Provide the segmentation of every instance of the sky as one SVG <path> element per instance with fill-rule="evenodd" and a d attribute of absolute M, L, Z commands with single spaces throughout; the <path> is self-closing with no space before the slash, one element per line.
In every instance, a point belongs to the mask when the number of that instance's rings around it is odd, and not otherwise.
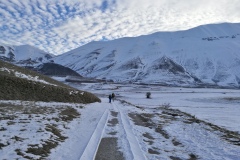
<path fill-rule="evenodd" d="M 151 0 L 0 0 L 0 44 L 21 45 L 28 44 L 53 54 L 58 55 L 79 47 L 87 43 L 94 41 L 104 41 L 116 39 L 123 37 L 133 37 L 150 34 L 155 32 L 164 31 L 173 31 L 184 30 L 206 24 L 230 22 L 233 23 L 240 23 L 240 0 Z"/>

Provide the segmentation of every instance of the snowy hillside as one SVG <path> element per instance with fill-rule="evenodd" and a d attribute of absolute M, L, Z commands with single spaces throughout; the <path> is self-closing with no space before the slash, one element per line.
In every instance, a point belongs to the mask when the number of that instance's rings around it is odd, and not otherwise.
<path fill-rule="evenodd" d="M 18 66 L 24 67 L 49 76 L 74 76 L 81 77 L 79 74 L 67 67 L 61 66 L 63 65 L 56 64 L 50 59 L 54 57 L 54 56 L 39 49 L 31 46 L 30 45 L 14 46 L 0 45 L 0 60 L 3 60 L 9 62 Z"/>
<path fill-rule="evenodd" d="M 32 46 L 28 45 L 15 46 L 1 45 L 0 43 L 0 59 L 2 59 L 17 63 L 20 65 L 32 65 L 40 63 L 50 61 L 48 60 L 54 56 L 41 50 Z"/>
<path fill-rule="evenodd" d="M 132 38 L 123 38 L 111 41 L 92 42 L 74 50 L 53 58 L 55 62 L 70 68 L 85 76 L 124 82 L 128 81 L 142 83 L 152 83 L 183 86 L 186 85 L 199 85 L 207 84 L 223 86 L 230 86 L 239 87 L 240 83 L 240 23 L 234 24 L 225 23 L 223 24 L 214 24 L 202 26 L 185 31 L 169 32 L 160 32 L 148 35 Z"/>

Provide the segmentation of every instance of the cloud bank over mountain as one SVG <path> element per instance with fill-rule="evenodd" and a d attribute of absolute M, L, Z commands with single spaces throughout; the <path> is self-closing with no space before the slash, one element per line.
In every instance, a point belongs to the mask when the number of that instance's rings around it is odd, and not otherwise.
<path fill-rule="evenodd" d="M 41 0 L 1 0 L 0 5 L 0 43 L 5 43 L 13 45 L 29 44 L 39 48 L 47 52 L 55 54 L 60 54 L 78 47 L 92 41 L 110 40 L 125 37 L 133 37 L 148 34 L 159 31 L 172 31 L 188 29 L 203 24 L 227 22 L 240 22 L 240 0 L 233 0 L 230 2 L 226 0 L 213 0 L 209 1 L 205 0 L 200 1 L 192 0 L 176 1 L 178 0 L 164 0 L 160 1 L 146 0 L 131 0 L 130 2 L 126 0 Z"/>

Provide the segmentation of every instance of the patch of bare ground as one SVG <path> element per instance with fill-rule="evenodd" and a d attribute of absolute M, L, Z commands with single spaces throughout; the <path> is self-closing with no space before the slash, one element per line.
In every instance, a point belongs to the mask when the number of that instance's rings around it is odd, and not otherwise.
<path fill-rule="evenodd" d="M 15 151 L 17 154 L 17 155 L 21 156 L 26 159 L 33 159 L 33 158 L 24 154 L 21 150 L 22 149 L 15 149 Z"/>
<path fill-rule="evenodd" d="M 189 154 L 189 158 L 186 160 L 198 160 L 199 159 L 198 156 L 197 156 L 193 154 Z M 183 159 L 175 156 L 173 156 L 168 157 L 172 160 L 181 160 Z"/>
<path fill-rule="evenodd" d="M 164 130 L 162 125 L 158 125 L 156 129 L 155 127 L 155 130 L 156 132 L 161 134 L 165 139 L 169 139 L 170 137 L 168 133 Z"/>
<path fill-rule="evenodd" d="M 2 149 L 4 147 L 8 146 L 9 144 L 10 143 L 6 144 L 0 143 L 0 149 Z"/>
<path fill-rule="evenodd" d="M 164 128 L 166 126 L 177 118 L 174 118 L 175 114 L 172 118 L 172 115 L 161 114 L 157 112 L 158 113 L 149 114 L 151 113 L 130 113 L 128 114 L 132 121 L 133 121 L 135 125 L 138 125 L 143 127 L 147 127 L 152 131 L 162 136 L 158 136 L 156 140 L 150 133 L 146 133 L 148 132 L 142 134 L 144 138 L 141 140 L 149 147 L 147 150 L 148 153 L 152 155 L 160 155 L 164 152 L 168 152 L 169 155 L 172 151 L 174 154 L 175 150 L 169 150 L 169 151 L 162 149 L 164 148 L 154 147 L 158 143 L 164 143 L 171 144 L 171 142 L 174 146 L 182 148 L 184 147 L 176 138 L 171 136 Z"/>
<path fill-rule="evenodd" d="M 66 137 L 61 134 L 61 129 L 60 131 L 57 127 L 57 125 L 51 124 L 52 125 L 48 124 L 47 123 L 45 130 L 52 133 L 52 134 L 56 136 L 55 140 L 62 141 L 62 142 L 68 137 Z"/>
<path fill-rule="evenodd" d="M 157 148 L 153 148 L 153 150 L 151 147 L 149 150 L 148 148 L 148 153 L 153 154 L 159 155 L 160 153 L 156 150 L 159 150 Z"/>
<path fill-rule="evenodd" d="M 200 123 L 205 125 L 202 125 L 206 127 L 204 128 L 213 132 L 218 132 L 218 136 L 219 135 L 225 140 L 229 142 L 234 145 L 240 146 L 240 133 L 228 130 L 222 127 L 220 127 L 209 122 L 204 121 L 199 119 L 194 116 L 176 109 L 164 108 L 164 111 L 162 113 L 170 115 L 176 115 L 181 116 L 184 123 L 189 124 L 196 123 L 200 124 Z"/>
<path fill-rule="evenodd" d="M 183 160 L 181 158 L 173 156 L 168 157 L 172 160 Z"/>
<path fill-rule="evenodd" d="M 124 105 L 128 105 L 133 106 L 139 109 L 144 110 L 144 107 L 143 107 L 136 105 L 133 104 L 124 100 L 120 100 L 119 98 L 119 101 Z"/>
<path fill-rule="evenodd" d="M 114 118 L 108 121 L 108 126 L 114 127 L 115 126 L 118 124 L 118 119 L 116 118 Z"/>
<path fill-rule="evenodd" d="M 151 120 L 151 118 L 155 115 L 153 114 L 144 113 L 140 114 L 134 113 L 129 113 L 128 116 L 131 117 L 131 118 L 135 124 L 136 125 L 147 127 L 152 128 L 154 125 Z"/>
<path fill-rule="evenodd" d="M 111 137 L 107 138 L 104 138 L 102 139 L 98 148 L 97 154 L 96 155 L 95 160 L 125 160 L 125 159 L 122 152 L 120 151 L 119 150 L 117 143 L 117 138 Z"/>
<path fill-rule="evenodd" d="M 154 143 L 154 139 L 156 139 L 149 134 L 151 133 L 144 133 L 143 136 L 144 137 L 147 139 L 143 139 L 143 141 L 149 143 L 147 144 L 152 145 Z"/>
<path fill-rule="evenodd" d="M 169 143 L 169 141 L 176 147 L 180 149 L 180 148 L 184 148 L 184 146 L 179 140 L 174 137 L 173 137 L 163 128 L 166 126 L 171 123 L 175 123 L 176 121 L 180 121 L 186 124 L 186 125 L 190 125 L 194 123 L 197 124 L 201 125 L 204 129 L 209 130 L 228 142 L 234 145 L 240 146 L 240 133 L 231 131 L 208 122 L 201 120 L 190 114 L 183 112 L 179 110 L 170 108 L 170 105 L 164 105 L 154 108 L 147 108 L 139 106 L 137 106 L 123 100 L 123 101 L 120 102 L 124 105 L 129 105 L 137 108 L 140 109 L 139 112 L 135 113 L 129 113 L 128 115 L 135 125 L 141 126 L 143 127 L 147 127 L 152 130 L 153 128 L 153 130 L 161 135 L 160 142 L 165 142 Z M 144 133 L 142 141 L 145 143 L 149 144 L 147 145 L 154 146 L 156 140 L 153 140 L 149 139 L 148 135 Z M 161 155 L 161 152 L 171 153 L 173 151 L 163 150 L 161 148 L 155 149 L 151 148 L 147 151 L 153 153 L 156 151 L 160 153 Z M 188 160 L 198 160 L 200 156 L 193 154 L 195 153 L 189 153 L 188 156 L 189 156 Z M 169 156 L 169 158 L 174 160 L 174 159 L 178 160 L 179 158 L 180 157 Z M 228 99 L 231 100 L 237 100 L 235 99 Z"/>
<path fill-rule="evenodd" d="M 232 101 L 240 101 L 240 97 L 227 97 L 222 99 L 225 99 L 223 100 Z"/>
<path fill-rule="evenodd" d="M 190 153 L 189 158 L 188 160 L 198 160 L 199 159 L 198 156 L 194 155 L 195 154 L 191 154 Z"/>
<path fill-rule="evenodd" d="M 181 143 L 177 140 L 175 138 L 171 140 L 173 141 L 172 142 L 174 146 L 178 146 L 183 144 Z"/>
<path fill-rule="evenodd" d="M 70 107 L 66 107 L 68 108 L 62 110 L 60 113 L 60 117 L 62 120 L 63 121 L 67 121 L 67 122 L 71 121 L 75 118 L 79 117 L 80 115 L 80 113 L 75 109 Z"/>
<path fill-rule="evenodd" d="M 56 141 L 50 140 L 46 141 L 43 141 L 42 145 L 41 146 L 41 147 L 37 145 L 33 146 L 35 145 L 29 145 L 29 149 L 28 147 L 26 153 L 29 153 L 35 155 L 41 156 L 43 158 L 47 157 L 50 153 L 50 150 L 56 147 L 58 146 L 56 145 L 60 144 Z"/>
<path fill-rule="evenodd" d="M 144 133 L 143 135 L 144 137 L 149 139 L 154 140 L 154 137 L 151 136 L 150 133 Z"/>
<path fill-rule="evenodd" d="M 118 112 L 111 111 L 111 115 L 114 117 L 117 117 L 118 116 Z"/>
<path fill-rule="evenodd" d="M 157 155 L 161 155 L 162 152 L 165 152 L 171 155 L 171 153 L 175 153 L 175 150 L 165 150 L 154 146 L 155 143 L 165 143 L 169 144 L 171 143 L 177 148 L 181 150 L 180 148 L 184 148 L 184 145 L 175 137 L 173 137 L 163 128 L 169 124 L 183 119 L 182 117 L 188 117 L 188 118 L 186 118 L 189 122 L 194 123 L 199 123 L 199 121 L 195 119 L 194 118 L 193 116 L 189 117 L 188 115 L 177 110 L 171 109 L 168 105 L 164 105 L 156 108 L 153 108 L 156 112 L 144 113 L 148 110 L 143 107 L 137 106 L 134 107 L 141 109 L 143 113 L 129 113 L 128 115 L 134 123 L 136 125 L 142 126 L 143 127 L 147 127 L 153 131 L 160 134 L 161 136 L 156 139 L 152 137 L 150 133 L 143 133 L 143 142 L 148 144 L 147 145 L 151 148 L 146 149 L 149 154 Z M 194 154 L 190 153 L 187 155 L 189 156 L 188 160 L 197 160 L 198 156 Z M 181 160 L 181 158 L 173 156 L 169 156 L 169 159 L 176 160 Z M 124 103 L 129 105 L 129 103 L 124 102 Z"/>
<path fill-rule="evenodd" d="M 230 131 L 226 129 L 213 124 L 208 122 L 203 121 L 202 123 L 206 124 L 207 125 L 211 128 L 210 130 L 214 131 L 219 132 L 221 133 L 221 137 L 231 143 L 235 145 L 240 146 L 240 134 L 238 132 Z"/>
<path fill-rule="evenodd" d="M 74 119 L 80 117 L 80 113 L 73 107 L 65 106 L 56 106 L 52 107 L 42 106 L 37 106 L 34 102 L 30 103 L 23 103 L 22 105 L 6 104 L 0 104 L 0 118 L 1 122 L 0 127 L 0 132 L 4 136 L 0 138 L 0 149 L 3 149 L 7 146 L 15 145 L 13 143 L 17 143 L 26 145 L 26 150 L 19 148 L 15 148 L 15 153 L 20 156 L 24 159 L 36 159 L 37 155 L 38 159 L 45 159 L 50 153 L 53 148 L 57 147 L 60 143 L 65 141 L 68 137 L 64 136 L 64 132 L 61 128 L 68 129 L 67 124 L 71 122 Z M 42 136 L 45 132 L 48 137 L 44 136 L 44 138 L 38 141 L 35 141 L 33 145 L 29 142 L 29 138 L 24 137 L 25 133 L 35 136 Z M 15 134 L 10 136 L 9 134 L 14 134 L 4 125 L 12 125 L 10 126 L 18 125 L 19 130 Z M 30 125 L 33 122 L 35 126 Z"/>
<path fill-rule="evenodd" d="M 113 132 L 108 133 L 109 135 L 113 135 L 112 136 L 117 134 L 117 132 L 115 131 Z"/>
<path fill-rule="evenodd" d="M 181 117 L 182 115 L 178 113 L 172 113 L 162 109 L 168 108 L 171 106 L 166 105 L 155 108 L 151 108 L 156 111 L 155 112 L 149 111 L 151 112 L 147 113 L 149 109 L 144 108 L 144 107 L 133 105 L 132 104 L 125 101 L 121 102 L 126 105 L 131 105 L 141 110 L 142 113 L 129 113 L 128 115 L 134 123 L 136 125 L 140 126 L 147 127 L 153 131 L 160 134 L 161 138 L 158 137 L 158 142 L 160 139 L 160 143 L 167 141 L 177 147 L 184 147 L 175 137 L 171 137 L 167 131 L 163 128 L 174 121 L 178 120 L 178 117 Z M 154 142 L 157 141 L 148 133 L 144 133 L 143 136 L 143 142 L 148 143 L 148 145 L 153 146 L 154 146 Z M 152 147 L 147 150 L 148 153 L 153 154 L 159 155 L 162 152 L 172 152 L 163 150 L 160 148 Z"/>

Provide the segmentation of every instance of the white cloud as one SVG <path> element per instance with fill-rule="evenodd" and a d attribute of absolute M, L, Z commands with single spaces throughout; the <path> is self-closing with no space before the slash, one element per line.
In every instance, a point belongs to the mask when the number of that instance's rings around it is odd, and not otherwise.
<path fill-rule="evenodd" d="M 108 39 L 114 39 L 129 36 L 127 37 L 144 35 L 159 31 L 171 31 L 191 28 L 202 24 L 226 22 L 240 22 L 240 0 L 231 0 L 231 3 L 227 0 L 165 0 L 158 1 L 154 0 L 115 0 L 107 0 L 108 7 L 103 11 L 100 10 L 103 0 L 40 0 L 1 0 L 0 5 L 0 38 L 0 42 L 12 42 L 16 44 L 30 44 L 55 54 L 60 54 L 67 51 L 94 40 L 101 40 L 103 36 Z"/>

